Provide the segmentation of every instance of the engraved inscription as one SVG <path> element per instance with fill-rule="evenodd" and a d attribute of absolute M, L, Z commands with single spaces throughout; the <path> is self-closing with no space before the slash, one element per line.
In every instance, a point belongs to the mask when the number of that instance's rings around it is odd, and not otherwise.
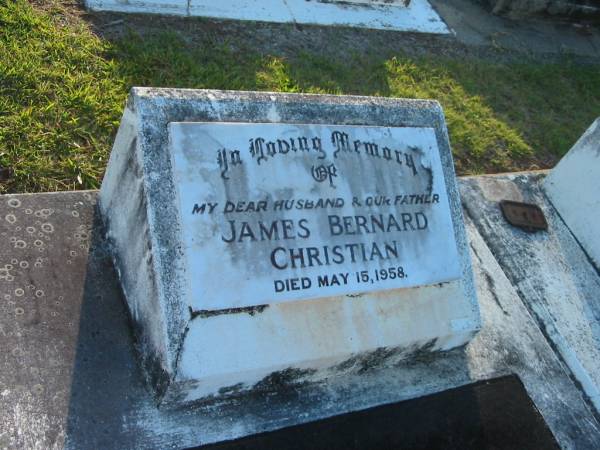
<path fill-rule="evenodd" d="M 190 281 L 190 298 L 194 298 L 194 309 L 209 310 L 415 286 L 449 281 L 460 277 L 454 232 L 434 129 L 319 125 L 206 123 L 171 123 L 170 127 L 171 149 L 185 254 Z"/>

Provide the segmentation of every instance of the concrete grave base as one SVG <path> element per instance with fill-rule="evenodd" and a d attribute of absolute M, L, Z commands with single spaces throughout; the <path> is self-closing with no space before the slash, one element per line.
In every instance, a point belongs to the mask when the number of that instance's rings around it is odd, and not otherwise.
<path fill-rule="evenodd" d="M 292 0 L 263 0 L 259 2 L 246 0 L 222 0 L 218 2 L 210 0 L 85 0 L 86 7 L 94 11 L 113 11 L 131 13 L 147 13 L 205 17 L 209 18 L 305 24 L 346 26 L 376 29 L 443 34 L 449 34 L 450 30 L 431 6 L 427 0 L 413 0 L 408 3 L 402 0 L 395 2 L 383 2 L 359 1 L 351 2 Z"/>
<path fill-rule="evenodd" d="M 538 240 L 559 240 L 561 245 L 551 245 L 543 257 L 575 262 L 581 250 L 557 215 L 552 214 L 548 234 L 525 235 L 493 215 L 486 226 L 472 212 L 481 206 L 481 192 L 485 192 L 490 212 L 495 199 L 510 195 L 539 202 L 546 211 L 552 211 L 547 201 L 535 193 L 542 174 L 468 178 L 459 181 L 467 213 L 466 226 L 483 323 L 482 330 L 467 346 L 443 353 L 419 354 L 417 358 L 397 362 L 381 370 L 372 370 L 372 360 L 363 359 L 340 377 L 288 386 L 286 376 L 264 381 L 271 389 L 236 395 L 182 409 L 158 409 L 142 377 L 123 300 L 100 223 L 95 212 L 97 192 L 82 192 L 0 196 L 0 332 L 5 350 L 0 355 L 0 447 L 43 449 L 119 448 L 140 449 L 184 448 L 241 437 L 406 399 L 414 398 L 506 374 L 517 374 L 562 449 L 600 449 L 600 426 L 592 402 L 577 380 L 574 361 L 565 357 L 570 346 L 582 360 L 590 355 L 586 345 L 576 349 L 570 337 L 560 352 L 546 331 L 549 324 L 583 330 L 595 327 L 594 315 L 539 315 L 535 303 L 541 300 L 522 284 L 541 285 L 547 281 L 539 271 L 528 271 L 526 280 L 518 278 L 519 257 L 533 257 Z M 594 282 L 592 276 L 575 270 L 569 273 L 572 283 L 564 285 L 572 306 L 576 305 L 581 283 Z M 492 233 L 511 233 L 510 247 L 490 246 Z"/>
<path fill-rule="evenodd" d="M 600 411 L 600 310 L 597 299 L 600 288 L 600 277 L 568 227 L 548 200 L 543 188 L 544 175 L 523 176 L 517 175 L 466 178 L 461 185 L 461 193 L 467 214 L 476 224 L 480 233 L 502 266 L 507 276 L 515 286 L 524 302 L 559 355 L 567 365 L 591 403 Z M 510 200 L 536 204 L 541 207 L 549 224 L 549 232 L 532 233 L 507 225 L 498 207 L 498 200 Z"/>

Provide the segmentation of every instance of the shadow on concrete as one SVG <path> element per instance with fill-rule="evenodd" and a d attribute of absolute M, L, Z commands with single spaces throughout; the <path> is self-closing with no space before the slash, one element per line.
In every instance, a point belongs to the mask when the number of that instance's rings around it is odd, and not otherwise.
<path fill-rule="evenodd" d="M 522 383 L 516 375 L 476 383 L 420 398 L 382 406 L 224 443 L 201 447 L 206 450 L 301 449 L 323 450 L 410 449 L 480 450 L 489 449 L 559 449 L 558 445 L 539 412 L 527 394 Z"/>
<path fill-rule="evenodd" d="M 129 435 L 125 441 L 121 435 L 128 425 L 125 421 L 128 412 L 133 406 L 132 398 L 145 394 L 141 373 L 136 363 L 136 357 L 124 300 L 105 240 L 102 223 L 95 207 L 80 314 L 79 329 L 77 336 L 75 360 L 73 366 L 72 381 L 67 426 L 67 448 L 117 448 L 136 447 L 135 435 Z"/>

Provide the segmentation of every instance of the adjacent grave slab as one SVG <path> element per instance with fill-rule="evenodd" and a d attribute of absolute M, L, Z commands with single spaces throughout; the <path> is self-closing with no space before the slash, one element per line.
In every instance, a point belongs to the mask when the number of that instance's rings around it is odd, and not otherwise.
<path fill-rule="evenodd" d="M 140 344 L 145 370 L 161 401 L 177 403 L 248 390 L 267 389 L 278 379 L 297 384 L 341 375 L 368 357 L 374 367 L 388 365 L 422 351 L 446 350 L 465 344 L 481 326 L 444 117 L 437 102 L 371 98 L 136 88 L 131 92 L 100 193 L 100 208 L 115 249 L 116 263 Z"/>
<path fill-rule="evenodd" d="M 596 267 L 600 269 L 600 230 L 598 224 L 600 220 L 600 197 L 598 193 L 600 184 L 600 117 L 590 127 L 550 173 L 544 184 L 545 190 L 552 203 L 563 219 L 592 260 Z"/>
<path fill-rule="evenodd" d="M 511 281 L 525 304 L 574 376 L 596 409 L 600 411 L 600 307 L 597 300 L 600 289 L 600 277 L 582 249 L 546 196 L 543 190 L 544 172 L 536 175 L 514 174 L 465 178 L 461 186 L 461 194 L 467 215 L 474 221 L 489 247 Z M 508 224 L 502 215 L 498 203 L 501 199 L 537 204 L 543 211 L 548 223 L 548 230 L 531 233 Z"/>
<path fill-rule="evenodd" d="M 384 404 L 418 397 L 515 372 L 563 449 L 600 449 L 600 426 L 573 382 L 472 223 L 467 218 L 467 228 L 484 328 L 466 347 L 439 354 L 424 354 L 416 360 L 400 362 L 385 370 L 370 370 L 376 359 L 364 358 L 345 374 L 323 382 L 285 387 L 285 378 L 280 378 L 278 388 L 266 393 L 256 392 L 182 409 L 158 409 L 141 375 L 126 310 L 101 223 L 95 212 L 96 192 L 62 193 L 0 196 L 0 268 L 7 271 L 0 273 L 0 330 L 5 350 L 0 355 L 0 446 L 10 448 L 53 449 L 67 448 L 142 449 L 187 448 L 286 427 Z M 479 401 L 474 401 L 470 414 L 480 414 Z M 482 405 L 481 411 L 490 411 L 490 406 Z"/>
<path fill-rule="evenodd" d="M 209 17 L 209 18 L 307 24 L 348 26 L 377 29 L 444 34 L 450 33 L 449 29 L 431 6 L 426 0 L 413 0 L 408 3 L 403 1 L 393 2 L 378 2 L 362 1 L 353 3 L 349 2 L 293 0 L 263 0 L 259 2 L 246 0 L 223 0 L 218 2 L 207 0 L 85 0 L 86 7 L 95 11 L 114 11 L 138 13 L 169 14 L 175 15 Z"/>

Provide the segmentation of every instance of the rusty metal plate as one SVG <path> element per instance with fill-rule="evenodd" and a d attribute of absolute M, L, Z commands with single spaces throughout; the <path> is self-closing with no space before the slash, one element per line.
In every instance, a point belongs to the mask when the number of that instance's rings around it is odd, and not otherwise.
<path fill-rule="evenodd" d="M 519 227 L 527 231 L 532 232 L 543 230 L 547 230 L 548 226 L 546 219 L 543 212 L 538 205 L 505 200 L 504 200 L 500 202 L 500 207 L 504 217 L 511 225 Z"/>

